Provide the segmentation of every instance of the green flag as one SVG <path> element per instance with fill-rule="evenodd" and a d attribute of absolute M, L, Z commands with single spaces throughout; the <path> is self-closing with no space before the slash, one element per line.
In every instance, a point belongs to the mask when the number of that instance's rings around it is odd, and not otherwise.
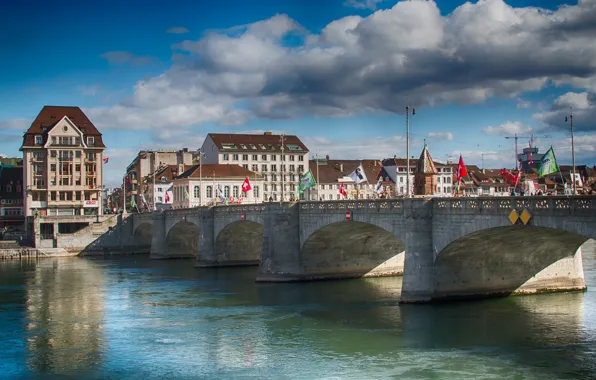
<path fill-rule="evenodd" d="M 540 162 L 540 166 L 538 172 L 539 178 L 553 173 L 556 173 L 560 171 L 558 166 L 552 146 L 545 154 Z"/>
<path fill-rule="evenodd" d="M 300 182 L 298 190 L 299 197 L 303 192 L 309 188 L 314 187 L 316 186 L 316 182 L 313 175 L 311 171 L 309 170 L 308 172 L 304 174 L 300 181 Z"/>
<path fill-rule="evenodd" d="M 189 194 L 186 187 L 184 187 L 184 197 L 185 199 L 189 199 Z"/>
<path fill-rule="evenodd" d="M 131 207 L 131 208 L 135 208 L 136 207 L 136 203 L 134 195 L 133 197 L 132 195 L 130 203 Z"/>

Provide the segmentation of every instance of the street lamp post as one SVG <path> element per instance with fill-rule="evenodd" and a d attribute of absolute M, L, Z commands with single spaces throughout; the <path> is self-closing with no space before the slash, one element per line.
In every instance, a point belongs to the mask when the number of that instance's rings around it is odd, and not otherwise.
<path fill-rule="evenodd" d="M 285 164 L 284 147 L 284 136 L 283 132 L 280 136 L 281 144 L 281 169 L 281 196 L 280 203 L 283 203 L 284 199 L 284 172 L 285 174 L 284 168 Z"/>
<path fill-rule="evenodd" d="M 570 107 L 570 115 L 565 117 L 565 121 L 570 123 L 571 138 L 572 158 L 572 166 L 573 180 L 572 178 L 573 194 L 577 194 L 576 183 L 576 168 L 575 161 L 574 142 L 573 121 L 572 107 Z"/>
<path fill-rule="evenodd" d="M 409 142 L 409 121 L 410 109 L 409 105 L 406 105 L 406 161 L 406 197 L 410 197 L 410 163 Z M 416 114 L 415 108 L 411 108 L 412 116 Z M 407 103 L 407 97 L 406 100 Z"/>

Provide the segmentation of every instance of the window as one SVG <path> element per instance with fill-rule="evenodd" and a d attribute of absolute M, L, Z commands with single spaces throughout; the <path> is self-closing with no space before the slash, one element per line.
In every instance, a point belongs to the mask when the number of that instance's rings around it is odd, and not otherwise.
<path fill-rule="evenodd" d="M 194 186 L 194 194 L 193 194 L 196 199 L 200 198 L 200 190 L 199 186 Z"/>
<path fill-rule="evenodd" d="M 56 170 L 56 164 L 51 164 L 50 166 L 50 170 L 51 172 L 55 172 Z"/>
<path fill-rule="evenodd" d="M 252 166 L 252 170 L 253 172 L 257 172 L 258 170 L 258 166 L 257 164 L 253 164 Z"/>
<path fill-rule="evenodd" d="M 276 161 L 277 157 L 276 155 L 271 155 L 271 161 Z"/>
<path fill-rule="evenodd" d="M 277 166 L 275 165 L 271 165 L 271 171 L 276 172 L 277 170 Z"/>
<path fill-rule="evenodd" d="M 263 172 L 266 172 L 267 170 L 267 165 L 265 164 L 263 164 L 261 169 L 262 169 Z"/>
<path fill-rule="evenodd" d="M 271 187 L 272 191 L 277 191 L 277 186 L 276 184 L 272 184 Z"/>
<path fill-rule="evenodd" d="M 295 144 L 286 144 L 287 149 L 290 150 L 299 150 L 301 149 L 299 145 Z"/>
<path fill-rule="evenodd" d="M 267 159 L 267 155 L 265 154 L 261 156 L 262 160 L 266 161 Z"/>
<path fill-rule="evenodd" d="M 256 155 L 252 155 L 252 159 L 253 161 L 257 161 L 258 159 L 258 155 L 254 154 Z"/>
<path fill-rule="evenodd" d="M 259 196 L 259 186 L 254 186 L 253 188 L 253 192 L 254 198 L 258 198 Z"/>
<path fill-rule="evenodd" d="M 95 144 L 95 140 L 93 136 L 88 136 L 87 139 L 87 145 L 90 146 L 94 146 Z"/>
<path fill-rule="evenodd" d="M 277 181 L 277 176 L 274 172 L 272 175 L 271 173 L 271 180 L 273 181 Z"/>
<path fill-rule="evenodd" d="M 329 200 L 333 200 L 333 195 L 331 194 L 329 194 L 328 197 Z"/>
<path fill-rule="evenodd" d="M 159 203 L 163 203 L 163 197 L 159 196 L 158 198 L 157 196 L 157 200 Z"/>
<path fill-rule="evenodd" d="M 289 155 L 289 161 L 295 161 L 295 156 L 293 155 Z"/>
<path fill-rule="evenodd" d="M 229 197 L 230 193 L 230 188 L 229 186 L 225 186 L 224 189 L 224 197 L 227 198 Z"/>
<path fill-rule="evenodd" d="M 298 161 L 304 161 L 304 156 L 300 155 L 299 157 L 298 155 Z"/>
<path fill-rule="evenodd" d="M 53 136 L 51 138 L 51 143 L 52 145 L 56 144 L 56 138 L 57 137 Z"/>
<path fill-rule="evenodd" d="M 52 158 L 56 158 L 57 156 L 57 152 L 55 150 L 51 150 L 50 153 L 50 157 Z"/>
<path fill-rule="evenodd" d="M 77 158 L 81 158 L 81 151 L 75 151 L 75 157 Z"/>
<path fill-rule="evenodd" d="M 239 196 L 239 187 L 237 186 L 233 186 L 233 197 L 236 198 Z"/>
<path fill-rule="evenodd" d="M 291 174 L 289 175 L 290 181 L 295 181 L 295 175 L 294 174 Z"/>
<path fill-rule="evenodd" d="M 212 198 L 213 196 L 213 190 L 212 186 L 207 186 L 206 189 L 206 197 L 208 198 Z"/>
<path fill-rule="evenodd" d="M 264 184 L 264 191 L 268 191 L 268 185 L 266 184 Z"/>
<path fill-rule="evenodd" d="M 295 165 L 289 165 L 289 168 L 291 172 L 295 171 Z"/>
<path fill-rule="evenodd" d="M 42 145 L 43 141 L 43 137 L 40 135 L 36 135 L 35 138 L 35 145 Z"/>
<path fill-rule="evenodd" d="M 12 192 L 12 186 L 10 185 L 6 185 L 6 192 L 10 192 L 8 193 Z"/>
<path fill-rule="evenodd" d="M 242 156 L 242 160 L 244 161 L 248 161 L 248 154 L 243 154 Z"/>
<path fill-rule="evenodd" d="M 237 154 L 233 154 L 233 160 L 237 161 L 239 159 L 239 155 Z"/>
<path fill-rule="evenodd" d="M 243 164 L 242 167 L 248 170 L 248 164 Z"/>
<path fill-rule="evenodd" d="M 295 184 L 290 184 L 290 189 L 291 191 L 295 191 L 295 186 L 296 188 Z"/>
<path fill-rule="evenodd" d="M 244 144 L 240 144 L 240 146 L 241 148 L 246 150 L 247 148 L 248 147 Z"/>
<path fill-rule="evenodd" d="M 304 172 L 304 168 L 303 165 L 298 165 L 298 171 L 299 173 L 303 173 Z"/>
<path fill-rule="evenodd" d="M 224 161 L 228 161 L 229 159 L 229 155 L 228 153 L 224 153 L 223 156 L 222 160 Z"/>

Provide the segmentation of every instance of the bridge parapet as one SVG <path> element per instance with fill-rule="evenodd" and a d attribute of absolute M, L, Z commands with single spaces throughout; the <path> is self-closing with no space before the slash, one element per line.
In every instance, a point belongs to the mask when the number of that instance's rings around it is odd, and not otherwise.
<path fill-rule="evenodd" d="M 316 201 L 300 202 L 300 213 L 343 213 L 348 210 L 356 210 L 360 212 L 371 213 L 401 213 L 404 209 L 404 199 L 379 199 L 375 200 L 350 200 L 328 201 Z"/>
<path fill-rule="evenodd" d="M 565 196 L 549 197 L 540 196 L 536 197 L 485 197 L 463 198 L 448 198 L 434 199 L 434 215 L 447 214 L 472 214 L 507 215 L 513 210 L 520 212 L 526 210 L 533 215 L 542 215 L 546 216 L 553 215 L 582 215 L 593 214 L 596 210 L 596 197 L 576 196 Z"/>

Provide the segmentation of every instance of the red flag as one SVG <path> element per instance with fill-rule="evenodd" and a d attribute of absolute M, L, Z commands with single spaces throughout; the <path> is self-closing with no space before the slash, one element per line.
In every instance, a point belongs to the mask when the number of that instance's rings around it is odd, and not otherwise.
<path fill-rule="evenodd" d="M 347 197 L 347 193 L 344 187 L 344 183 L 341 183 L 339 190 L 339 193 L 345 198 Z"/>
<path fill-rule="evenodd" d="M 457 182 L 460 183 L 462 177 L 464 177 L 468 175 L 467 170 L 462 157 L 460 153 L 459 163 L 458 164 L 457 178 Z"/>
<path fill-rule="evenodd" d="M 166 204 L 170 202 L 170 197 L 168 192 L 166 190 L 165 198 L 165 202 Z"/>
<path fill-rule="evenodd" d="M 106 163 L 108 163 L 109 159 L 109 157 L 105 157 L 103 160 L 104 165 Z"/>
<path fill-rule="evenodd" d="M 501 168 L 500 173 L 501 177 L 509 184 L 515 187 L 517 187 L 520 177 L 521 171 L 518 172 L 516 176 L 515 176 L 506 170 Z"/>
<path fill-rule="evenodd" d="M 246 193 L 247 192 L 251 190 L 252 188 L 250 183 L 248 177 L 246 177 L 242 185 L 242 192 Z"/>

